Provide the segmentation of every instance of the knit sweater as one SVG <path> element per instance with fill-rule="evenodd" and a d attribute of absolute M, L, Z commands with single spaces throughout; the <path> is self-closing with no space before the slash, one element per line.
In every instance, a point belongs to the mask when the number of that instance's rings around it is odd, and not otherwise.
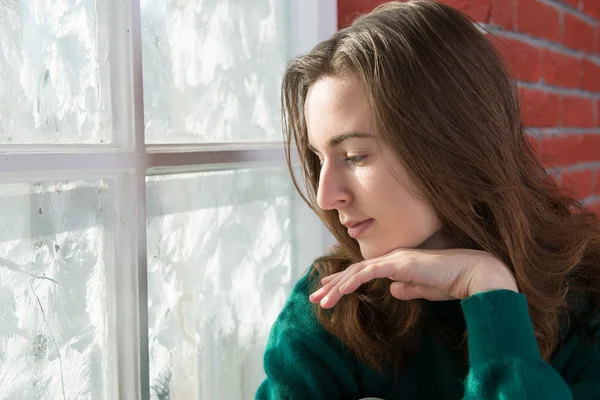
<path fill-rule="evenodd" d="M 600 338 L 591 339 L 580 330 L 569 334 L 564 344 L 548 364 L 541 358 L 529 314 L 526 297 L 522 294 L 507 290 L 497 290 L 476 294 L 461 301 L 437 302 L 440 311 L 459 325 L 462 321 L 468 333 L 468 367 L 460 361 L 464 354 L 445 345 L 433 335 L 424 333 L 416 352 L 396 376 L 390 372 L 381 374 L 363 364 L 335 337 L 324 330 L 315 317 L 312 304 L 308 301 L 309 291 L 308 275 L 305 275 L 295 286 L 283 309 L 272 327 L 264 356 L 264 368 L 267 376 L 256 393 L 256 400 L 316 400 L 357 399 L 371 397 L 389 400 L 400 399 L 539 399 L 543 400 L 600 399 Z M 600 323 L 590 322 L 589 327 L 600 334 Z"/>

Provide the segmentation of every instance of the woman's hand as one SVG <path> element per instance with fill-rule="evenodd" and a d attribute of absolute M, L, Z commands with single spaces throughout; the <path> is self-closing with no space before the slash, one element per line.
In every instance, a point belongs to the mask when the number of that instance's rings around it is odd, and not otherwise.
<path fill-rule="evenodd" d="M 393 296 L 401 300 L 422 298 L 434 301 L 458 299 L 463 299 L 476 293 L 498 289 L 518 291 L 515 279 L 506 265 L 491 254 L 483 251 L 463 249 L 437 250 L 397 249 L 383 256 L 370 259 L 351 265 L 345 270 L 322 279 L 323 287 L 310 296 L 310 302 L 320 303 L 323 308 L 332 308 L 343 295 L 351 293 L 364 283 L 377 278 L 386 278 L 392 280 L 390 291 Z"/>

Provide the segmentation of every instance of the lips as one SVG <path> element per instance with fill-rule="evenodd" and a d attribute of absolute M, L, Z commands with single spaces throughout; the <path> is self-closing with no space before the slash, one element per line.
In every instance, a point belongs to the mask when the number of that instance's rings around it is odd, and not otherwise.
<path fill-rule="evenodd" d="M 365 234 L 365 233 L 375 220 L 372 219 L 367 219 L 367 220 L 352 222 L 347 222 L 343 225 L 347 226 L 349 236 L 350 236 L 356 239 Z"/>
<path fill-rule="evenodd" d="M 348 228 L 353 228 L 359 225 L 364 222 L 369 221 L 367 220 L 361 220 L 363 221 L 347 222 L 342 225 L 344 225 Z"/>

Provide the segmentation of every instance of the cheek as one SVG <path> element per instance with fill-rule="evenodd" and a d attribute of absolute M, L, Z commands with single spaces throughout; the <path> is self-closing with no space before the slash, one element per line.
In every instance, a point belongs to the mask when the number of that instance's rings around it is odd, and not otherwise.
<path fill-rule="evenodd" d="M 395 185 L 388 183 L 385 190 L 377 195 L 379 199 L 379 209 L 386 212 L 381 217 L 390 224 L 389 228 L 395 231 L 402 231 L 404 235 L 414 236 L 418 240 L 425 238 L 441 228 L 441 224 L 433 208 L 426 202 L 422 200 L 423 196 L 418 191 L 411 191 L 395 181 Z"/>
<path fill-rule="evenodd" d="M 359 190 L 361 195 L 371 199 L 371 201 L 376 198 L 381 198 L 381 195 L 375 197 L 376 194 L 385 193 L 387 188 L 389 187 L 389 179 L 376 168 L 357 168 L 353 175 L 354 180 L 356 184 L 356 189 Z"/>
<path fill-rule="evenodd" d="M 386 166 L 377 164 L 372 168 L 363 168 L 356 171 L 357 182 L 365 199 L 370 205 L 371 216 L 385 225 L 390 224 L 386 230 L 394 226 L 416 233 L 423 230 L 424 234 L 440 227 L 440 222 L 433 208 L 423 200 L 423 195 L 401 166 L 395 166 L 399 172 L 398 176 L 393 175 Z M 406 183 L 401 184 L 399 180 Z"/>

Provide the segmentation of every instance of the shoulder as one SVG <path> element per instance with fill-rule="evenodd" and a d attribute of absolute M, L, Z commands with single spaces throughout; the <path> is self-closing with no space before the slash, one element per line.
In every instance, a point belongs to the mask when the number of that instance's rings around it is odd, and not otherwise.
<path fill-rule="evenodd" d="M 319 279 L 317 270 L 313 263 L 308 270 L 295 284 L 282 310 L 275 321 L 272 327 L 270 336 L 272 344 L 277 342 L 277 338 L 290 342 L 302 343 L 303 346 L 319 348 L 327 347 L 329 351 L 334 351 L 344 358 L 353 358 L 348 349 L 338 337 L 325 330 L 317 318 L 317 309 L 315 305 L 309 301 L 309 296 L 317 285 Z"/>
<path fill-rule="evenodd" d="M 267 377 L 260 387 L 256 396 L 257 399 L 323 398 L 358 398 L 359 390 L 355 377 L 357 366 L 353 357 L 335 336 L 326 331 L 320 324 L 316 315 L 316 308 L 308 299 L 315 277 L 312 268 L 300 278 L 293 288 L 282 310 L 273 324 L 264 355 L 264 368 Z"/>
<path fill-rule="evenodd" d="M 309 296 L 314 285 L 316 277 L 313 270 L 314 266 L 311 266 L 294 285 L 291 292 L 274 324 L 273 329 L 292 331 L 295 335 L 310 334 L 322 334 L 325 332 L 318 321 L 315 312 L 314 306 L 309 300 Z"/>

